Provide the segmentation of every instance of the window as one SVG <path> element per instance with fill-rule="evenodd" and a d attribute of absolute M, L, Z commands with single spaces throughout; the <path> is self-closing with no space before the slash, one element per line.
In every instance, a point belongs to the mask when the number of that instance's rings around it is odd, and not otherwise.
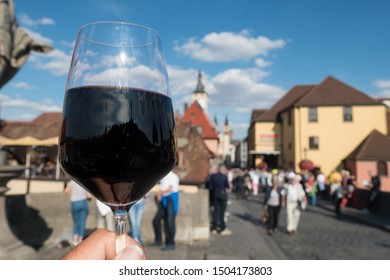
<path fill-rule="evenodd" d="M 309 122 L 316 122 L 318 121 L 317 112 L 317 107 L 309 107 Z"/>
<path fill-rule="evenodd" d="M 314 150 L 318 150 L 319 146 L 319 144 L 318 137 L 309 137 L 309 149 Z"/>
<path fill-rule="evenodd" d="M 381 176 L 388 176 L 388 172 L 387 163 L 386 161 L 378 161 L 377 164 L 378 175 Z"/>
<path fill-rule="evenodd" d="M 346 122 L 351 122 L 352 120 L 352 107 L 350 106 L 344 106 L 343 109 L 343 120 Z"/>

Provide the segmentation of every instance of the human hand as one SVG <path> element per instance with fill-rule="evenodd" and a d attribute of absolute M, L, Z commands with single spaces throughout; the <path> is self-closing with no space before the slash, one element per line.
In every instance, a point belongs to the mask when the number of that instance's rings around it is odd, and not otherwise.
<path fill-rule="evenodd" d="M 146 256 L 144 251 L 140 245 L 133 239 L 126 235 L 126 248 L 116 257 L 115 250 L 115 233 L 109 231 L 105 229 L 98 229 L 87 238 L 74 248 L 62 257 L 63 260 L 145 260 Z"/>

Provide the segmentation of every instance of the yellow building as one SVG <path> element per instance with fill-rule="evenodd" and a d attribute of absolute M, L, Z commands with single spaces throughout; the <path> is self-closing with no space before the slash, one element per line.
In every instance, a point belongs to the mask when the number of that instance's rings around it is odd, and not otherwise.
<path fill-rule="evenodd" d="M 249 128 L 248 145 L 250 155 L 255 155 L 252 159 L 252 166 L 262 159 L 267 159 L 266 152 L 266 147 L 261 140 L 261 135 L 275 133 L 274 147 L 270 149 L 274 155 L 278 155 L 277 160 L 279 167 L 299 171 L 299 162 L 304 159 L 309 159 L 326 174 L 337 168 L 344 167 L 344 159 L 375 129 L 387 136 L 387 128 L 386 107 L 380 102 L 332 77 L 328 77 L 318 85 L 296 86 L 288 92 L 270 109 L 264 112 Z M 254 139 L 255 145 L 250 145 L 249 139 Z"/>
<path fill-rule="evenodd" d="M 282 167 L 282 158 L 286 156 L 292 157 L 291 150 L 283 149 L 285 142 L 283 138 L 282 128 L 281 113 L 293 106 L 311 86 L 299 86 L 294 88 L 287 93 L 268 110 L 254 110 L 252 113 L 251 124 L 248 130 L 248 167 L 254 167 L 264 162 L 266 162 L 270 168 Z M 288 131 L 284 131 L 284 135 L 292 133 Z M 284 150 L 285 154 L 280 154 Z"/>
<path fill-rule="evenodd" d="M 276 122 L 276 120 L 263 118 L 268 111 L 264 110 L 255 110 L 252 112 L 251 125 L 248 131 L 248 166 L 251 167 L 260 166 L 258 165 L 265 162 L 273 167 L 278 166 L 279 162 L 278 161 L 281 149 L 280 142 L 280 123 Z"/>

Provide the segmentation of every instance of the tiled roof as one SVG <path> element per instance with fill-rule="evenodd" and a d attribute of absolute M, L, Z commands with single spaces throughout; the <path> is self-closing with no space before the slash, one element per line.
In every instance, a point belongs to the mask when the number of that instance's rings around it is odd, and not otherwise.
<path fill-rule="evenodd" d="M 290 107 L 291 107 L 303 96 L 313 88 L 314 88 L 314 85 L 301 85 L 293 87 L 290 91 L 289 91 L 276 103 L 260 117 L 259 121 L 265 122 L 269 121 L 273 122 L 277 120 L 278 114 Z"/>
<path fill-rule="evenodd" d="M 301 85 L 295 86 L 289 91 L 276 103 L 268 110 L 257 119 L 257 121 L 264 122 L 272 122 L 277 121 L 280 113 L 292 107 L 324 106 L 342 106 L 365 105 L 379 105 L 383 103 L 379 100 L 377 100 L 354 88 L 330 76 L 317 85 Z"/>
<path fill-rule="evenodd" d="M 255 109 L 253 110 L 252 111 L 251 120 L 251 124 L 255 122 L 258 122 L 263 114 L 268 110 L 264 109 Z"/>
<path fill-rule="evenodd" d="M 202 128 L 202 137 L 205 139 L 211 139 L 218 138 L 218 135 L 212 124 L 202 108 L 197 101 L 194 101 L 184 114 L 181 119 L 181 121 L 186 122 L 191 122 L 197 127 L 201 126 Z"/>
<path fill-rule="evenodd" d="M 341 106 L 364 105 L 376 105 L 381 104 L 381 102 L 350 86 L 330 76 L 306 93 L 299 101 L 295 103 L 295 106 Z"/>
<path fill-rule="evenodd" d="M 6 122 L 4 128 L 1 130 L 0 135 L 8 138 L 15 139 L 28 136 L 34 137 L 40 139 L 45 139 L 55 137 L 59 135 L 59 130 L 61 119 L 61 112 L 54 112 L 52 113 L 44 113 L 39 116 L 35 119 L 30 122 Z"/>
<path fill-rule="evenodd" d="M 381 160 L 386 161 L 390 161 L 390 138 L 376 130 L 373 130 L 358 146 L 350 155 L 348 155 L 346 159 L 352 160 L 371 161 L 377 161 Z"/>
<path fill-rule="evenodd" d="M 32 119 L 32 123 L 37 124 L 59 124 L 61 123 L 61 119 L 62 113 L 60 112 L 46 112 L 48 113 L 43 113 L 33 120 Z"/>

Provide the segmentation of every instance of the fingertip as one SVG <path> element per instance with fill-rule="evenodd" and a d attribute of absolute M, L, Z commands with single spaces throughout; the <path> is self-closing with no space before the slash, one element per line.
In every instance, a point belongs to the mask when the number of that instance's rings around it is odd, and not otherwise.
<path fill-rule="evenodd" d="M 146 260 L 146 256 L 143 249 L 140 246 L 136 245 L 127 245 L 129 246 L 125 247 L 119 255 L 114 258 L 116 260 Z"/>

